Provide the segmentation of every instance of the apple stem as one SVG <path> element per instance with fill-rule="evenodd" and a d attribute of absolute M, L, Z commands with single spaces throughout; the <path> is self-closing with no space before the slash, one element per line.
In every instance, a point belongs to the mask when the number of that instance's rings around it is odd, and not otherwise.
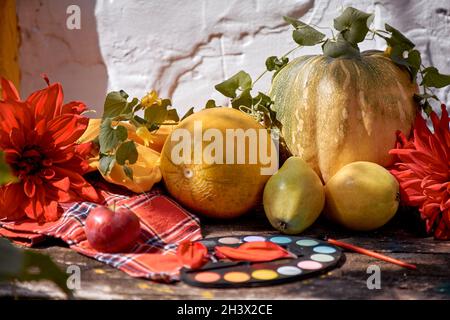
<path fill-rule="evenodd" d="M 116 201 L 118 200 L 114 200 L 113 205 L 113 212 L 117 211 L 116 210 Z"/>

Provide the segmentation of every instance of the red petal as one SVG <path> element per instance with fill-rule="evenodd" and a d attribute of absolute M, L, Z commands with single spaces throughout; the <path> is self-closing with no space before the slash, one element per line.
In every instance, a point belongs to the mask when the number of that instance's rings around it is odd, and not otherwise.
<path fill-rule="evenodd" d="M 51 159 L 53 164 L 61 164 L 65 166 L 68 166 L 68 162 L 75 156 L 75 148 L 74 146 L 70 146 L 68 147 L 62 148 L 54 150 L 53 150 Z"/>
<path fill-rule="evenodd" d="M 62 114 L 70 113 L 71 114 L 78 114 L 78 115 L 87 110 L 87 106 L 82 102 L 78 101 L 73 101 L 63 105 L 62 110 Z"/>
<path fill-rule="evenodd" d="M 10 131 L 14 128 L 18 128 L 22 130 L 31 130 L 34 126 L 32 115 L 28 107 L 25 103 L 15 102 L 0 102 L 0 130 L 5 133 L 9 135 Z"/>
<path fill-rule="evenodd" d="M 93 202 L 98 203 L 103 201 L 103 199 L 95 189 L 95 188 L 90 185 L 90 184 L 86 182 L 85 185 L 77 190 L 78 195 L 83 199 Z"/>
<path fill-rule="evenodd" d="M 69 178 L 71 183 L 71 191 L 79 195 L 83 199 L 94 202 L 98 202 L 102 200 L 102 199 L 94 188 L 79 174 L 73 171 L 58 167 L 54 166 L 53 168 L 58 176 L 65 176 Z"/>
<path fill-rule="evenodd" d="M 40 175 L 41 177 L 47 180 L 50 180 L 54 178 L 56 174 L 54 170 L 49 168 L 45 169 L 40 173 Z"/>
<path fill-rule="evenodd" d="M 49 201 L 48 203 L 44 204 L 44 211 L 45 221 L 47 222 L 54 221 L 58 220 L 62 213 L 62 208 L 59 207 L 57 201 Z"/>
<path fill-rule="evenodd" d="M 202 243 L 198 242 L 185 241 L 185 242 L 180 243 L 177 249 L 177 255 L 182 265 L 187 268 L 194 269 L 198 269 L 202 267 L 208 260 L 208 251 L 206 247 Z"/>
<path fill-rule="evenodd" d="M 68 192 L 70 188 L 70 179 L 67 177 L 65 177 L 61 179 L 56 181 L 54 180 L 50 182 L 49 183 L 55 188 L 65 192 Z"/>
<path fill-rule="evenodd" d="M 46 194 L 49 199 L 52 199 L 60 203 L 71 202 L 80 200 L 79 199 L 79 197 L 74 193 L 69 190 L 70 191 L 64 191 L 60 189 L 58 189 L 49 184 L 46 187 Z"/>
<path fill-rule="evenodd" d="M 12 144 L 15 148 L 20 149 L 25 145 L 26 140 L 23 131 L 13 127 L 10 133 L 10 139 Z"/>
<path fill-rule="evenodd" d="M 29 198 L 25 203 L 24 209 L 27 216 L 31 219 L 38 221 L 42 221 L 43 219 L 44 213 L 44 209 L 43 207 L 45 203 L 45 191 L 38 187 L 35 191 L 35 195 L 33 198 Z"/>
<path fill-rule="evenodd" d="M 95 146 L 93 142 L 91 141 L 89 142 L 88 142 L 76 145 L 75 149 L 77 154 L 80 155 L 81 158 L 85 159 L 90 156 L 91 156 L 92 151 L 93 151 Z"/>
<path fill-rule="evenodd" d="M 24 183 L 24 192 L 26 196 L 30 198 L 34 197 L 36 191 L 36 187 L 34 183 L 31 178 L 27 178 Z"/>
<path fill-rule="evenodd" d="M 216 246 L 215 249 L 216 256 L 220 258 L 225 258 L 233 260 L 246 261 L 260 262 L 271 261 L 282 258 L 293 258 L 293 255 L 283 248 L 275 243 L 262 241 L 258 241 L 256 242 L 252 242 L 246 243 L 241 245 L 237 248 L 222 246 Z"/>
<path fill-rule="evenodd" d="M 85 117 L 71 114 L 64 114 L 66 115 L 59 116 L 52 120 L 48 122 L 48 130 L 50 131 L 53 138 L 56 146 L 62 146 L 71 144 L 75 142 L 78 138 L 82 136 L 86 129 L 88 125 L 89 119 Z"/>
<path fill-rule="evenodd" d="M 60 115 L 61 115 L 63 96 L 62 88 L 60 84 L 56 83 L 45 88 L 32 94 L 28 97 L 26 101 L 32 106 L 36 119 L 40 119 L 44 118 L 48 121 Z"/>
<path fill-rule="evenodd" d="M 441 117 L 439 126 L 440 126 L 441 129 L 442 127 L 444 142 L 446 144 L 447 148 L 450 148 L 450 137 L 449 120 L 448 113 L 444 104 L 442 104 L 441 107 Z"/>
<path fill-rule="evenodd" d="M 44 135 L 48 130 L 47 127 L 47 123 L 46 119 L 42 119 L 36 124 L 35 128 L 35 132 L 40 136 Z"/>
<path fill-rule="evenodd" d="M 24 211 L 20 209 L 20 205 L 27 199 L 24 195 L 22 183 L 15 183 L 0 187 L 0 219 L 14 220 L 18 220 L 24 217 L 25 215 Z"/>

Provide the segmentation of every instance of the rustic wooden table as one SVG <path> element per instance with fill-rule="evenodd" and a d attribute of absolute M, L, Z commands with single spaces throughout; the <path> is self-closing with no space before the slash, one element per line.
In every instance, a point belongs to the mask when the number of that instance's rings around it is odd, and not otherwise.
<path fill-rule="evenodd" d="M 349 252 L 345 252 L 345 261 L 340 267 L 318 277 L 271 287 L 232 289 L 204 289 L 192 287 L 182 283 L 170 284 L 155 283 L 144 279 L 134 279 L 121 272 L 94 260 L 78 254 L 64 247 L 52 244 L 35 250 L 49 254 L 63 268 L 75 264 L 81 268 L 81 289 L 76 291 L 75 296 L 81 299 L 262 299 L 450 299 L 450 242 L 437 241 L 430 237 L 420 237 L 405 226 L 405 221 L 401 214 L 384 228 L 372 233 L 357 234 L 341 230 L 321 220 L 303 234 L 307 236 L 318 236 L 326 234 L 331 237 L 384 253 L 390 256 L 416 264 L 418 268 L 415 272 L 362 255 Z M 263 215 L 255 213 L 229 223 L 206 221 L 202 221 L 204 237 L 248 234 L 275 233 Z M 0 283 L 0 297 L 39 298 L 59 299 L 65 296 L 51 283 L 45 281 L 32 283 Z M 367 266 L 377 264 L 381 269 L 381 289 L 367 289 Z"/>

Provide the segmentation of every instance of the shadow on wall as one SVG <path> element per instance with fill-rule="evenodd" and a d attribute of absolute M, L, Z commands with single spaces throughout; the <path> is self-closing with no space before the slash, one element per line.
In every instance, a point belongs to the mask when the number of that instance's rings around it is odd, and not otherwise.
<path fill-rule="evenodd" d="M 78 100 L 87 104 L 89 108 L 97 110 L 97 114 L 90 117 L 100 117 L 107 88 L 108 78 L 107 71 L 100 51 L 95 12 L 96 1 L 90 0 L 79 0 L 75 3 L 80 7 L 81 15 L 81 29 L 69 30 L 66 25 L 67 18 L 71 15 L 66 13 L 67 9 L 75 1 L 69 0 L 17 0 L 17 9 L 18 21 L 21 32 L 21 44 L 19 58 L 21 73 L 21 93 L 24 98 L 31 92 L 46 86 L 40 75 L 45 72 L 49 77 L 51 82 L 60 82 L 64 87 L 65 101 Z"/>

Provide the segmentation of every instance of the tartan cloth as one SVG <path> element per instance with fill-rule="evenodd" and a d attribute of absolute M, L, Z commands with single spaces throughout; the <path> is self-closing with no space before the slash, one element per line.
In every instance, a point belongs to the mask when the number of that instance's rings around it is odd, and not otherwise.
<path fill-rule="evenodd" d="M 106 183 L 99 182 L 94 185 L 100 192 L 105 200 L 101 205 L 109 206 L 114 204 L 118 206 L 127 206 L 139 217 L 141 224 L 141 236 L 138 242 L 128 254 L 107 254 L 98 252 L 89 245 L 84 232 L 84 222 L 91 210 L 100 204 L 85 202 L 67 203 L 61 204 L 64 210 L 62 217 L 57 221 L 40 225 L 30 220 L 24 220 L 20 222 L 10 222 L 0 221 L 0 236 L 6 237 L 19 244 L 32 247 L 51 237 L 60 238 L 69 245 L 71 249 L 121 270 L 134 277 L 141 277 L 159 281 L 171 282 L 179 279 L 179 265 L 170 263 L 171 259 L 161 259 L 163 255 L 174 255 L 178 243 L 187 240 L 193 241 L 201 239 L 201 230 L 198 218 L 185 210 L 170 198 L 163 194 L 160 188 L 155 187 L 149 192 L 142 194 L 135 194 Z M 164 260 L 170 261 L 166 264 Z"/>

